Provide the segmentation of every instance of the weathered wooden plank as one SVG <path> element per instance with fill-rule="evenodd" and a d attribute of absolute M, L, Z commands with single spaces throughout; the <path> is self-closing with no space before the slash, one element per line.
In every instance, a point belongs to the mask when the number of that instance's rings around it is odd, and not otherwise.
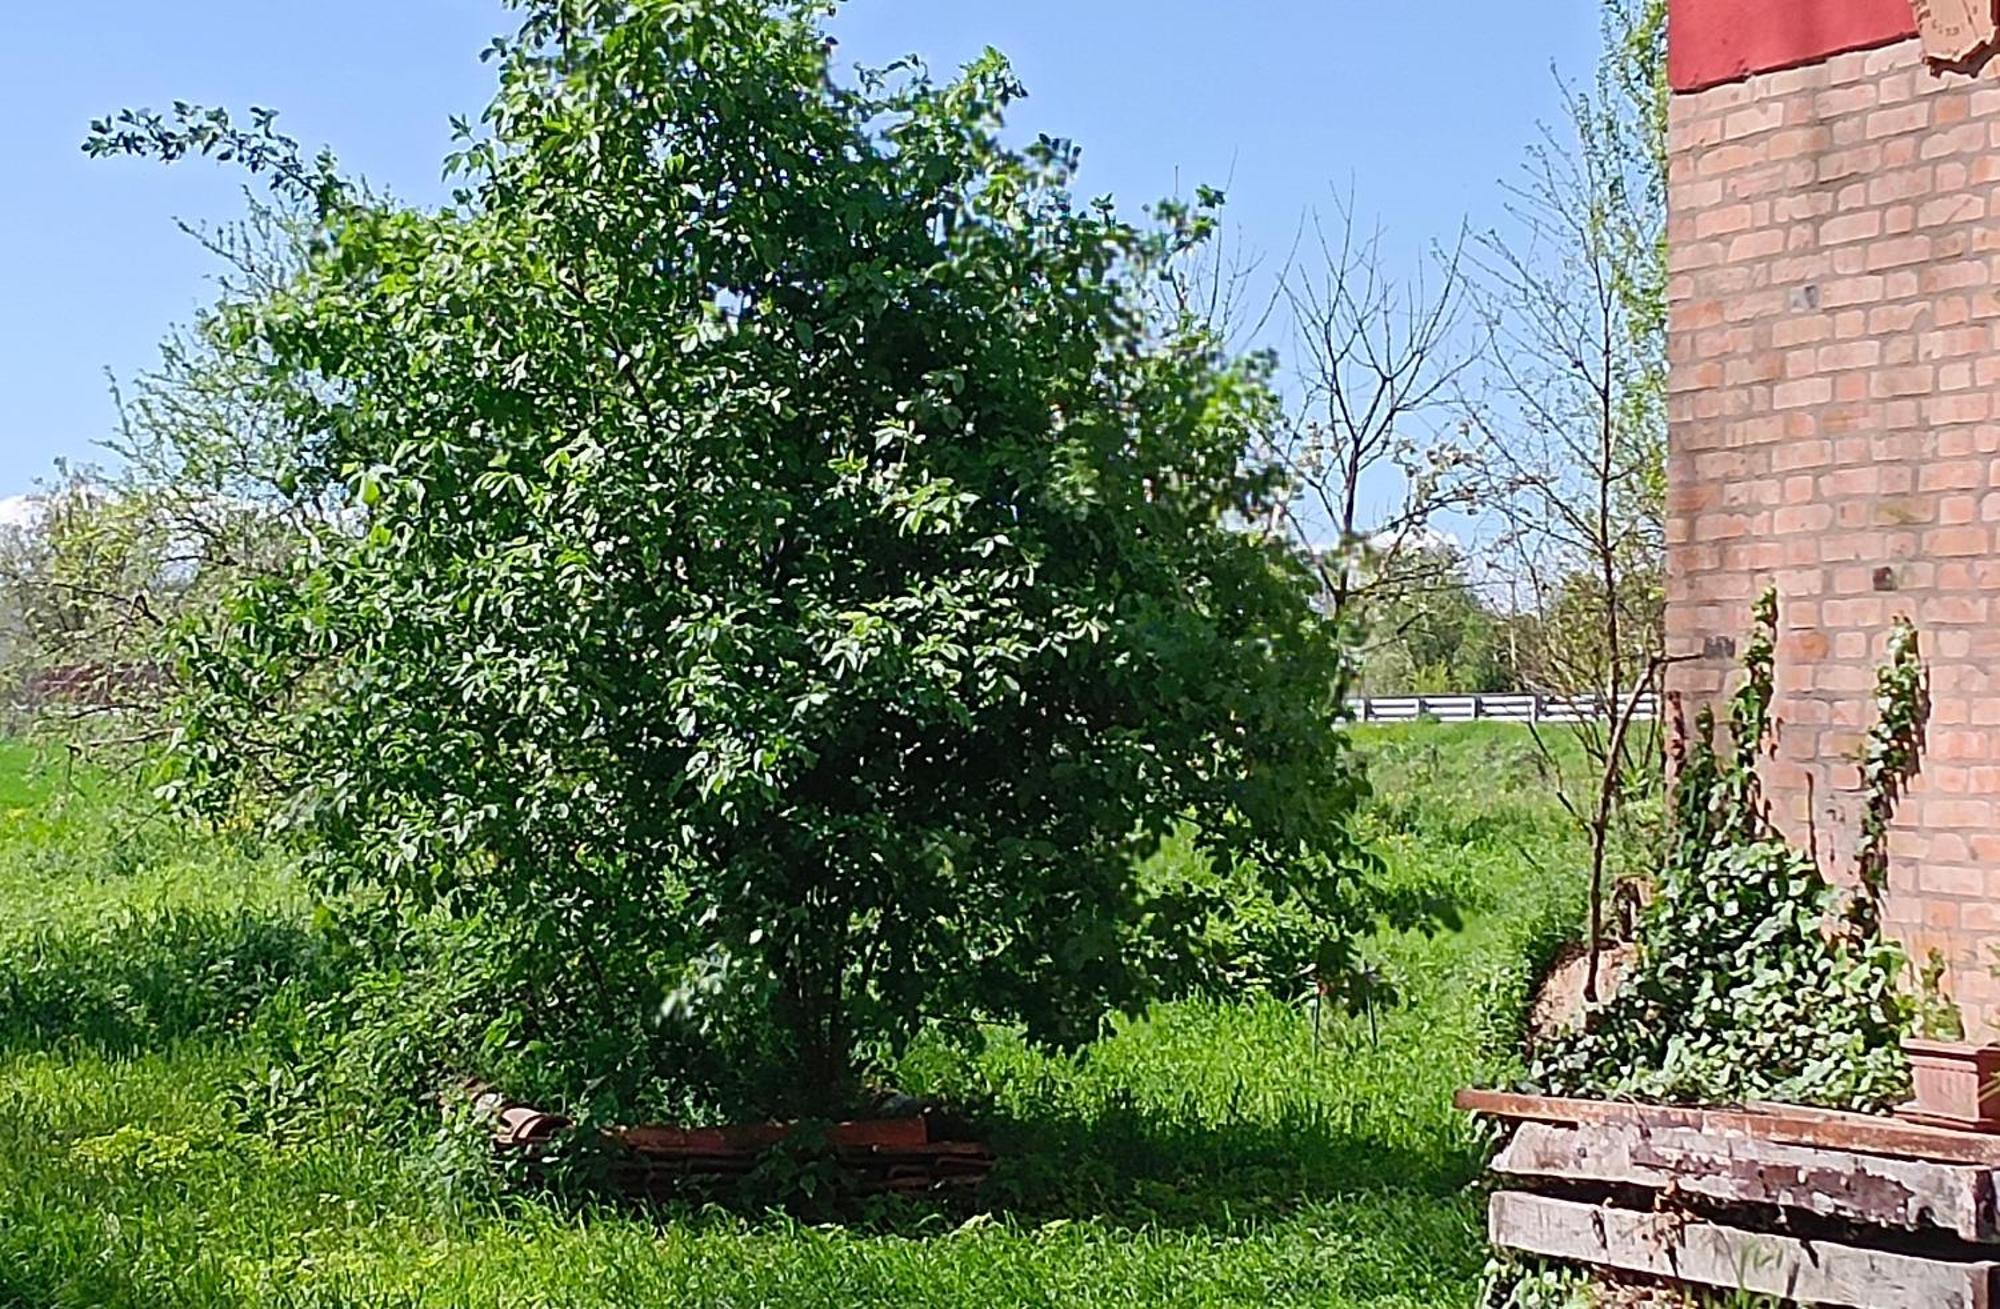
<path fill-rule="evenodd" d="M 1743 1230 L 1677 1215 L 1597 1206 L 1516 1192 L 1493 1195 L 1489 1210 L 1489 1236 L 1496 1246 L 1543 1257 L 1612 1268 L 1716 1288 L 1742 1290 L 1809 1304 L 1857 1306 L 1861 1309 L 1995 1309 L 1995 1261 L 1957 1262 Z"/>
<path fill-rule="evenodd" d="M 1712 1136 L 1692 1129 L 1621 1124 L 1566 1125 L 1526 1122 L 1492 1164 L 1495 1171 L 1507 1175 L 1626 1185 L 1702 1196 L 1721 1201 L 1782 1206 L 1827 1217 L 1908 1230 L 1939 1228 L 1976 1243 L 2000 1240 L 1994 1205 L 1995 1171 L 1981 1166 L 1892 1158 L 1817 1147 L 1792 1145 L 1749 1136 Z"/>
<path fill-rule="evenodd" d="M 1545 1096 L 1469 1089 L 1458 1092 L 1454 1102 L 1461 1110 L 1509 1120 L 1575 1124 L 1592 1123 L 1684 1128 L 1708 1134 L 1743 1136 L 1790 1144 L 1847 1150 L 1859 1153 L 2000 1167 L 2000 1136 L 1935 1127 L 1872 1116 L 1787 1106 L 1737 1110 L 1722 1110 Z"/>

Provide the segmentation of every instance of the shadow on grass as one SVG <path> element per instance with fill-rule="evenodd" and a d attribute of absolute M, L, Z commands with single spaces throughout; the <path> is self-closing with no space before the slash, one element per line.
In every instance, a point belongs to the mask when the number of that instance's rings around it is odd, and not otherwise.
<path fill-rule="evenodd" d="M 0 1271 L 0 1304 L 26 1306 L 88 1305 L 117 1307 L 174 1304 L 201 1305 L 209 1309 L 228 1309 L 272 1304 L 267 1296 L 237 1288 L 211 1268 L 188 1270 L 169 1287 L 162 1278 L 135 1273 L 104 1259 L 91 1257 L 97 1252 L 79 1235 L 71 1249 L 37 1247 L 21 1253 L 23 1257 L 9 1259 Z M 48 1237 L 47 1229 L 34 1228 L 37 1239 Z"/>
<path fill-rule="evenodd" d="M 938 1235 L 940 1219 L 957 1222 L 977 1213 L 1030 1225 L 1074 1220 L 1127 1231 L 1144 1229 L 1219 1236 L 1350 1200 L 1369 1210 L 1383 1207 L 1424 1211 L 1450 1206 L 1482 1174 L 1484 1152 L 1441 1116 L 1434 1129 L 1400 1145 L 1358 1123 L 1347 1127 L 1304 1113 L 1265 1123 L 1178 1121 L 1123 1103 L 1089 1115 L 984 1117 L 972 1130 L 996 1149 L 996 1169 L 979 1189 L 903 1197 L 855 1195 L 852 1180 L 824 1154 L 775 1151 L 747 1178 L 706 1184 L 687 1181 L 647 1199 L 620 1193 L 599 1170 L 613 1155 L 583 1156 L 527 1185 L 531 1191 L 578 1216 L 599 1206 L 660 1222 L 682 1221 L 711 1206 L 753 1221 L 780 1211 L 794 1219 L 838 1224 L 860 1232 L 918 1237 Z"/>
<path fill-rule="evenodd" d="M 1393 1087 L 1355 1088 L 1335 1103 L 1316 1102 L 1303 1085 L 1285 1093 L 1292 1101 L 1239 1115 L 1232 1105 L 1183 1102 L 1169 1085 L 1145 1096 L 1100 1082 L 1088 1090 L 1053 1075 L 1046 1086 L 1016 1083 L 1005 1107 L 988 1106 L 975 1117 L 978 1134 L 994 1146 L 1000 1163 L 976 1196 L 887 1203 L 844 1195 L 837 1180 L 823 1192 L 800 1195 L 782 1168 L 760 1177 L 756 1188 L 689 1194 L 651 1212 L 666 1219 L 709 1201 L 753 1218 L 775 1206 L 872 1230 L 935 1235 L 939 1219 L 985 1212 L 1031 1224 L 1066 1219 L 1120 1227 L 1216 1234 L 1347 1198 L 1394 1195 L 1396 1205 L 1435 1206 L 1457 1195 L 1479 1176 L 1478 1145 L 1447 1111 L 1402 1103 Z M 66 1047 L 121 1057 L 164 1048 L 184 1039 L 240 1032 L 272 995 L 293 982 L 332 988 L 339 982 L 322 937 L 297 919 L 254 909 L 165 908 L 126 912 L 86 929 L 46 929 L 0 941 L 0 1053 Z M 587 1206 L 607 1199 L 601 1189 L 565 1186 L 550 1199 Z"/>
<path fill-rule="evenodd" d="M 322 972 L 328 967 L 323 944 L 306 926 L 288 919 L 247 910 L 223 911 L 175 908 L 145 913 L 128 913 L 84 931 L 44 929 L 0 943 L 0 1051 L 53 1046 L 80 1047 L 114 1055 L 136 1053 L 188 1037 L 218 1032 L 247 1021 L 261 1002 L 289 980 Z"/>
<path fill-rule="evenodd" d="M 1435 1137 L 1413 1145 L 1388 1142 L 1361 1123 L 1337 1124 L 1324 1115 L 1299 1113 L 1268 1123 L 1179 1121 L 1150 1114 L 1134 1106 L 1114 1104 L 1095 1116 L 992 1121 L 987 1127 L 1001 1161 L 980 1200 L 987 1206 L 1033 1220 L 1088 1217 L 1128 1225 L 1206 1228 L 1251 1218 L 1281 1218 L 1310 1203 L 1391 1190 L 1438 1197 L 1455 1194 L 1478 1177 L 1483 1163 L 1477 1151 L 1440 1122 Z"/>

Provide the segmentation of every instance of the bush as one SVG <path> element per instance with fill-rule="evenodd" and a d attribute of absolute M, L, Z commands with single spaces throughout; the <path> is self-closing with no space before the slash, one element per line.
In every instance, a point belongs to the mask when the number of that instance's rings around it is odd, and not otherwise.
<path fill-rule="evenodd" d="M 1908 1068 L 1898 1041 L 1909 1020 L 1909 1003 L 1897 987 L 1904 956 L 1880 934 L 1875 899 L 1884 887 L 1866 878 L 1853 894 L 1836 889 L 1808 855 L 1791 847 L 1770 823 L 1755 771 L 1759 756 L 1769 748 L 1776 618 L 1775 594 L 1767 594 L 1757 608 L 1757 627 L 1746 655 L 1746 680 L 1732 701 L 1730 755 L 1717 753 L 1713 715 L 1705 708 L 1675 784 L 1673 846 L 1641 930 L 1639 963 L 1605 1007 L 1590 1015 L 1582 1031 L 1551 1043 L 1538 1058 L 1532 1075 L 1547 1091 L 1703 1103 L 1775 1100 L 1861 1110 L 1884 1110 L 1908 1095 Z M 1880 703 L 1892 735 L 1922 720 L 1897 708 L 1922 688 L 1913 640 L 1898 640 L 1895 661 L 1880 675 Z M 1891 769 L 1870 785 L 1898 791 L 1905 777 Z M 1905 768 L 1915 767 L 1913 751 L 1883 751 Z"/>

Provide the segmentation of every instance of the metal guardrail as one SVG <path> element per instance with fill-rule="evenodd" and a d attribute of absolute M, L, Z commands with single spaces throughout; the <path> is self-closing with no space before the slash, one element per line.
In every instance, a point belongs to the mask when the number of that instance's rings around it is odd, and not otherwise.
<path fill-rule="evenodd" d="M 1350 697 L 1346 705 L 1357 722 L 1405 722 L 1429 719 L 1445 722 L 1486 721 L 1529 723 L 1597 723 L 1610 721 L 1626 701 L 1624 697 L 1543 695 L 1539 694 L 1463 694 Z M 1658 695 L 1649 691 L 1638 698 L 1634 721 L 1651 721 L 1659 716 Z"/>

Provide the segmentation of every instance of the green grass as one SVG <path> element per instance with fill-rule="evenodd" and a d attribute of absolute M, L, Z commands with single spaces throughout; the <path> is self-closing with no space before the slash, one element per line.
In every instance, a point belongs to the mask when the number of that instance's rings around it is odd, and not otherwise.
<path fill-rule="evenodd" d="M 1068 1059 L 1000 1040 L 974 1062 L 919 1048 L 901 1071 L 906 1087 L 985 1102 L 1005 1160 L 979 1210 L 890 1209 L 838 1224 L 709 1209 L 647 1215 L 498 1192 L 428 1147 L 399 1149 L 328 1123 L 282 1138 L 247 1129 L 227 1105 L 258 1062 L 243 1034 L 245 1016 L 288 975 L 314 965 L 309 903 L 278 861 L 182 839 L 57 776 L 32 774 L 18 749 L 0 748 L 0 1306 L 521 1305 L 1318 1305 L 1410 1309 L 1472 1304 L 1485 1256 L 1480 1234 L 1482 1140 L 1448 1103 L 1457 1085 L 1507 1076 L 1526 980 L 1576 915 L 1578 854 L 1523 736 L 1496 724 L 1366 730 L 1379 795 L 1366 821 L 1387 862 L 1387 883 L 1413 902 L 1455 905 L 1460 931 L 1382 934 L 1370 948 L 1403 997 L 1372 1023 L 1270 1003 L 1162 1005 Z"/>

